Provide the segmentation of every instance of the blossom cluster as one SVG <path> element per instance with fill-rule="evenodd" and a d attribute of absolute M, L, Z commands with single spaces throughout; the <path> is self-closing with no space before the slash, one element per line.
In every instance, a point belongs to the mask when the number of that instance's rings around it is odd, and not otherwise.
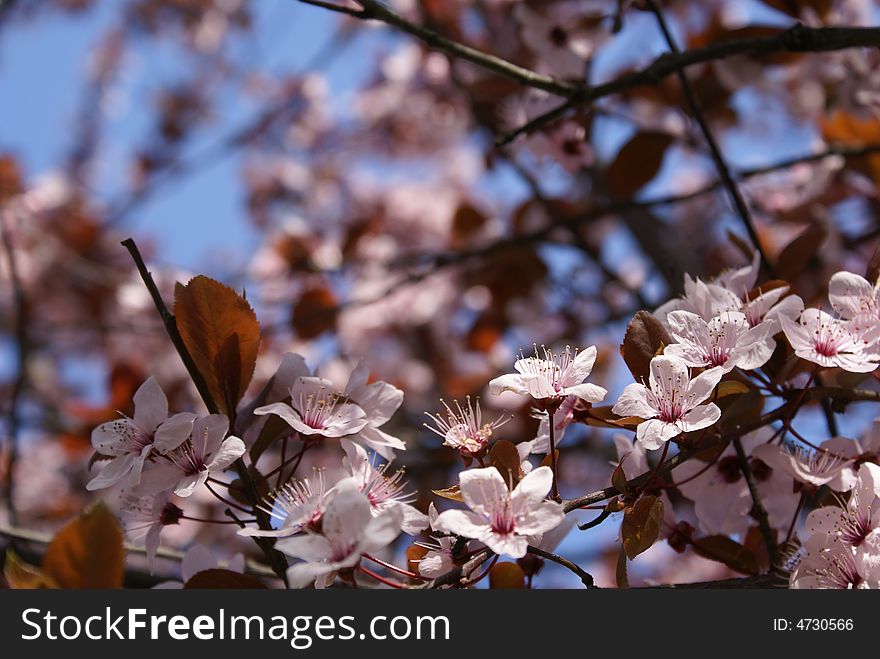
<path fill-rule="evenodd" d="M 191 518 L 184 510 L 187 499 L 206 490 L 250 517 L 237 520 L 239 535 L 267 542 L 292 561 L 283 576 L 290 587 L 329 587 L 338 581 L 355 585 L 361 575 L 403 588 L 363 565 L 370 561 L 415 584 L 474 585 L 477 568 L 492 557 L 511 557 L 530 578 L 538 568 L 526 556 L 550 556 L 572 527 L 579 503 L 561 498 L 558 485 L 561 440 L 567 428 L 583 423 L 614 428 L 618 459 L 608 500 L 600 520 L 624 511 L 621 539 L 630 561 L 661 537 L 679 553 L 691 545 L 712 559 L 706 543 L 719 535 L 744 546 L 756 528 L 765 536 L 769 565 L 790 571 L 792 588 L 880 588 L 880 421 L 860 440 L 834 436 L 815 446 L 792 425 L 817 379 L 831 368 L 863 376 L 880 365 L 880 288 L 854 273 L 837 272 L 828 284 L 831 313 L 807 306 L 783 281 L 759 286 L 759 257 L 751 263 L 708 280 L 685 277 L 683 295 L 659 307 L 651 317 L 659 332 L 655 347 L 621 345 L 624 359 L 634 350 L 642 350 L 647 370 L 624 388 L 610 408 L 601 406 L 609 392 L 590 380 L 599 355 L 595 345 L 583 349 L 538 347 L 514 361 L 514 372 L 494 378 L 486 386 L 492 397 L 512 392 L 525 400 L 540 423 L 535 438 L 517 442 L 499 438 L 510 417 L 485 418 L 479 400 L 454 401 L 425 424 L 465 465 L 448 488 L 424 512 L 417 507 L 418 489 L 409 486 L 404 469 L 391 466 L 407 443 L 383 429 L 403 403 L 403 391 L 388 382 L 372 379 L 363 361 L 352 370 L 344 386 L 310 370 L 302 356 L 288 352 L 262 391 L 239 405 L 233 420 L 240 437 L 230 433 L 230 417 L 220 414 L 170 413 L 166 396 L 152 376 L 136 390 L 133 416 L 102 424 L 91 433 L 97 470 L 87 489 L 115 491 L 127 531 L 155 558 L 163 528 Z M 225 474 L 243 470 L 250 451 L 252 473 L 277 484 L 249 507 L 228 500 L 236 488 Z M 767 420 L 761 404 L 753 417 L 725 424 L 736 410 L 724 399 L 751 396 L 785 401 Z M 655 518 L 649 543 L 635 552 L 624 529 L 637 511 L 650 507 Z M 398 568 L 384 559 L 402 533 L 412 537 L 408 568 Z M 254 452 L 259 445 L 283 446 L 277 466 L 262 477 Z M 297 473 L 307 451 L 323 451 L 324 462 L 305 474 Z M 671 490 L 693 504 L 691 510 L 672 505 Z M 677 446 L 675 471 L 665 463 L 671 445 Z M 794 531 L 808 507 L 802 541 Z M 714 559 L 734 569 L 746 569 L 723 556 Z M 651 468 L 648 452 L 663 450 Z M 548 454 L 538 467 L 529 456 Z M 650 528 L 640 521 L 640 539 Z M 443 580 L 459 569 L 458 580 Z M 805 374 L 806 385 L 794 385 Z"/>

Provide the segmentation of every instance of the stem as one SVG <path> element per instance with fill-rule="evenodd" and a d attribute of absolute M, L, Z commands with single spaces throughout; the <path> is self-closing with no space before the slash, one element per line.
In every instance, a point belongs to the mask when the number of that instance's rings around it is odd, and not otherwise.
<path fill-rule="evenodd" d="M 216 498 L 223 503 L 244 513 L 253 514 L 254 511 L 246 508 L 235 502 L 223 496 L 213 489 L 210 484 L 206 481 L 205 485 L 209 492 Z"/>
<path fill-rule="evenodd" d="M 392 564 L 377 558 L 369 554 L 364 554 L 363 557 L 387 569 L 407 577 L 410 578 L 425 581 L 430 581 L 430 578 L 418 574 L 398 567 Z"/>
<path fill-rule="evenodd" d="M 593 588 L 595 584 L 592 576 L 570 560 L 556 554 L 529 545 L 527 552 L 551 561 L 563 566 L 570 570 L 579 577 L 586 588 Z"/>
<path fill-rule="evenodd" d="M 657 464 L 650 473 L 639 493 L 640 497 L 656 477 L 666 460 L 670 443 L 669 441 L 666 441 Z"/>
<path fill-rule="evenodd" d="M 735 438 L 733 442 L 739 462 L 740 469 L 745 479 L 753 501 L 754 516 L 756 518 L 770 558 L 771 568 L 779 564 L 779 553 L 774 531 L 770 525 L 767 511 L 763 504 L 740 438 Z"/>
<path fill-rule="evenodd" d="M 220 520 L 187 516 L 183 515 L 179 518 L 184 520 L 202 523 L 217 524 L 230 524 L 251 523 L 257 522 L 255 519 L 239 520 Z"/>
<path fill-rule="evenodd" d="M 794 514 L 792 520 L 785 538 L 784 544 L 788 544 L 792 536 L 801 512 L 805 503 L 806 495 L 802 490 L 799 501 Z"/>
<path fill-rule="evenodd" d="M 555 443 L 555 425 L 554 416 L 558 406 L 548 407 L 547 411 L 549 419 L 548 427 L 550 455 L 551 457 L 551 469 L 553 474 L 551 495 L 554 500 L 561 501 L 558 488 L 558 472 L 557 455 Z"/>
<path fill-rule="evenodd" d="M 463 584 L 465 587 L 473 585 L 485 578 L 497 562 L 499 558 L 499 554 L 495 554 L 489 564 L 479 576 Z"/>
<path fill-rule="evenodd" d="M 363 573 L 384 584 L 396 589 L 401 589 L 404 587 L 401 583 L 393 581 L 382 576 L 374 572 L 363 566 L 359 566 L 358 570 Z"/>

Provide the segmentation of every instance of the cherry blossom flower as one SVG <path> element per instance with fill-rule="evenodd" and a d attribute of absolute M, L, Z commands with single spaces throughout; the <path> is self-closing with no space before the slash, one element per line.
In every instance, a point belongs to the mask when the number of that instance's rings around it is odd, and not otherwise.
<path fill-rule="evenodd" d="M 130 419 L 126 417 L 99 425 L 92 433 L 91 442 L 97 452 L 103 455 L 113 456 L 86 486 L 87 490 L 96 490 L 110 487 L 128 477 L 128 485 L 136 485 L 140 480 L 145 461 L 154 453 L 165 454 L 179 446 L 190 434 L 196 414 L 180 413 L 169 418 L 167 398 L 155 379 L 151 377 L 142 384 L 134 395 L 134 418 Z"/>
<path fill-rule="evenodd" d="M 295 430 L 301 434 L 309 437 L 318 436 L 335 438 L 353 434 L 362 430 L 368 423 L 367 416 L 363 409 L 354 403 L 346 402 L 333 391 L 333 384 L 328 380 L 315 377 L 299 377 L 290 390 L 291 404 L 281 402 L 259 407 L 253 413 L 257 415 L 275 414 L 284 420 Z"/>
<path fill-rule="evenodd" d="M 455 566 L 452 550 L 457 540 L 455 536 L 443 535 L 435 538 L 434 542 L 430 544 L 422 542 L 415 543 L 429 550 L 418 563 L 418 574 L 431 578 L 435 578 L 446 573 Z M 431 529 L 437 531 L 436 520 L 440 516 L 433 502 L 429 504 L 428 516 Z"/>
<path fill-rule="evenodd" d="M 361 442 L 389 461 L 395 457 L 395 450 L 406 450 L 406 445 L 399 439 L 379 429 L 383 425 L 387 423 L 403 402 L 404 394 L 400 389 L 384 381 L 368 383 L 369 371 L 365 363 L 361 360 L 352 372 L 344 391 L 344 396 L 363 410 L 366 423 L 351 439 Z"/>
<path fill-rule="evenodd" d="M 542 12 L 533 11 L 523 2 L 515 7 L 514 14 L 521 27 L 521 37 L 524 43 L 550 68 L 558 75 L 579 78 L 585 75 L 586 62 L 596 46 L 593 36 L 579 25 L 586 15 L 583 9 L 575 3 L 561 3 L 552 5 Z"/>
<path fill-rule="evenodd" d="M 858 469 L 857 480 L 848 501 L 839 506 L 823 506 L 812 511 L 806 519 L 805 526 L 810 534 L 824 533 L 834 536 L 857 553 L 861 551 L 865 539 L 880 526 L 880 503 L 877 499 L 880 495 L 880 466 L 870 463 L 865 463 Z"/>
<path fill-rule="evenodd" d="M 783 331 L 798 357 L 824 367 L 838 367 L 851 372 L 864 373 L 874 371 L 880 362 L 880 356 L 873 348 L 880 330 L 876 325 L 867 329 L 858 323 L 857 319 L 845 321 L 834 317 L 819 309 L 811 308 L 803 311 L 798 322 L 791 320 L 784 316 L 780 317 Z"/>
<path fill-rule="evenodd" d="M 597 354 L 596 346 L 591 346 L 583 351 L 573 351 L 567 346 L 563 352 L 555 353 L 550 349 L 542 348 L 543 355 L 539 354 L 537 346 L 534 357 L 522 357 L 513 364 L 517 373 L 503 375 L 492 380 L 489 384 L 490 393 L 497 395 L 505 391 L 511 391 L 523 395 L 530 395 L 537 400 L 559 400 L 570 394 L 590 403 L 602 402 L 608 391 L 599 386 L 584 382 L 592 370 Z"/>
<path fill-rule="evenodd" d="M 650 366 L 649 387 L 639 383 L 628 384 L 612 408 L 613 413 L 624 417 L 635 416 L 646 420 L 637 426 L 637 439 L 643 448 L 651 450 L 659 448 L 663 443 L 684 432 L 689 432 L 709 427 L 720 419 L 721 411 L 714 403 L 702 404 L 710 396 L 723 375 L 723 368 L 710 368 L 691 380 L 686 363 L 677 357 L 665 355 L 652 358 Z"/>
<path fill-rule="evenodd" d="M 400 532 L 403 512 L 397 507 L 390 507 L 374 517 L 369 501 L 353 479 L 346 479 L 335 486 L 333 496 L 327 504 L 322 519 L 320 534 L 310 532 L 305 534 L 280 539 L 276 544 L 277 550 L 304 561 L 292 565 L 286 573 L 291 588 L 302 588 L 313 582 L 316 587 L 322 588 L 331 584 L 339 571 L 355 567 L 364 553 L 378 552 L 393 542 Z"/>
<path fill-rule="evenodd" d="M 830 535 L 820 533 L 809 538 L 805 545 L 806 552 L 790 576 L 790 589 L 880 589 L 880 571 L 875 568 L 870 561 L 860 561 L 845 544 L 834 540 Z"/>
<path fill-rule="evenodd" d="M 226 437 L 229 425 L 227 416 L 219 414 L 213 414 L 197 418 L 193 425 L 192 434 L 189 440 L 163 456 L 164 459 L 157 462 L 144 472 L 141 485 L 144 491 L 153 492 L 172 489 L 177 496 L 188 497 L 206 482 L 210 475 L 224 471 L 244 453 L 246 448 L 242 440 L 234 436 Z"/>
<path fill-rule="evenodd" d="M 594 163 L 595 155 L 591 145 L 587 140 L 586 128 L 579 123 L 572 121 L 565 121 L 542 132 L 533 135 L 530 142 L 531 151 L 540 156 L 545 156 L 556 162 L 569 174 L 573 174 Z"/>
<path fill-rule="evenodd" d="M 699 460 L 688 460 L 676 468 L 674 472 L 678 490 L 688 499 L 694 502 L 694 510 L 700 530 L 707 535 L 743 535 L 756 523 L 750 516 L 753 504 L 748 486 L 742 474 L 738 457 L 733 446 L 728 446 L 711 466 Z M 752 455 L 749 463 L 761 501 L 767 511 L 771 527 L 787 530 L 799 500 L 799 494 L 794 491 L 792 477 L 782 470 L 774 469 L 753 454 L 754 449 L 772 437 L 772 430 L 764 428 L 740 438 L 745 454 Z"/>
<path fill-rule="evenodd" d="M 872 463 L 865 463 L 859 468 L 856 482 L 848 501 L 840 501 L 840 506 L 824 506 L 816 509 L 809 514 L 805 523 L 806 530 L 810 535 L 805 545 L 806 554 L 792 574 L 790 584 L 792 588 L 850 589 L 880 588 L 880 499 L 880 467 Z"/>
<path fill-rule="evenodd" d="M 498 470 L 493 467 L 467 470 L 460 474 L 460 484 L 462 496 L 470 510 L 448 510 L 440 514 L 435 523 L 437 530 L 479 540 L 494 552 L 520 558 L 526 554 L 528 545 L 539 542 L 542 534 L 554 528 L 564 520 L 563 506 L 555 502 L 545 500 L 552 486 L 553 473 L 549 467 L 542 466 L 528 473 L 511 491 Z"/>
<path fill-rule="evenodd" d="M 123 530 L 130 541 L 137 545 L 144 546 L 149 565 L 152 569 L 156 553 L 160 544 L 160 535 L 164 526 L 178 524 L 183 514 L 182 510 L 170 502 L 171 493 L 166 491 L 155 494 L 139 496 L 131 493 L 126 493 L 121 497 L 120 506 L 120 519 Z"/>
<path fill-rule="evenodd" d="M 428 527 L 428 517 L 411 505 L 416 495 L 405 491 L 404 471 L 401 469 L 388 476 L 389 462 L 376 467 L 375 458 L 371 460 L 364 448 L 348 440 L 342 440 L 342 446 L 346 456 L 344 466 L 348 469 L 352 479 L 370 503 L 372 513 L 375 517 L 392 508 L 399 509 L 401 516 L 401 531 L 413 536 Z"/>
<path fill-rule="evenodd" d="M 836 491 L 845 491 L 850 489 L 855 482 L 850 468 L 858 454 L 855 442 L 841 437 L 828 439 L 819 446 L 820 450 L 808 449 L 801 446 L 766 444 L 756 446 L 751 454 L 774 469 L 778 469 L 787 474 L 797 481 L 818 487 L 826 484 Z"/>
<path fill-rule="evenodd" d="M 454 400 L 455 410 L 441 400 L 446 412 L 445 417 L 442 411 L 435 415 L 429 413 L 425 414 L 434 421 L 436 427 L 424 424 L 428 429 L 444 439 L 443 445 L 455 448 L 463 457 L 472 458 L 483 454 L 487 448 L 494 431 L 508 421 L 510 417 L 499 417 L 493 421 L 484 424 L 479 399 L 473 405 L 469 396 L 463 409 L 459 402 Z"/>
<path fill-rule="evenodd" d="M 744 267 L 727 269 L 714 278 L 704 281 L 684 274 L 684 295 L 669 301 L 655 311 L 655 316 L 668 328 L 668 314 L 674 311 L 686 311 L 697 315 L 707 322 L 725 312 L 736 312 L 744 314 L 750 327 L 755 327 L 762 323 L 769 323 L 768 336 L 779 332 L 778 315 L 785 315 L 793 319 L 803 310 L 803 302 L 797 295 L 789 295 L 790 287 L 782 286 L 754 293 L 760 268 L 760 256 L 756 252 L 752 263 Z"/>
<path fill-rule="evenodd" d="M 725 311 L 707 322 L 697 315 L 686 311 L 673 311 L 667 315 L 670 335 L 676 342 L 665 347 L 664 354 L 680 358 L 690 367 L 720 367 L 724 374 L 737 367 L 747 371 L 760 367 L 771 357 L 776 345 L 771 335 L 772 325 L 762 323 L 752 328 L 745 315 L 739 312 Z"/>
<path fill-rule="evenodd" d="M 833 309 L 844 319 L 849 320 L 864 316 L 871 318 L 876 322 L 880 317 L 880 290 L 876 285 L 872 286 L 864 277 L 845 271 L 841 271 L 834 274 L 829 281 L 828 297 Z"/>
<path fill-rule="evenodd" d="M 237 534 L 245 536 L 268 537 L 284 537 L 294 535 L 302 531 L 309 525 L 318 525 L 326 506 L 333 493 L 328 483 L 323 469 L 314 468 L 311 477 L 307 476 L 287 483 L 269 495 L 260 508 L 281 525 L 276 528 L 269 530 L 249 527 L 240 529 Z"/>

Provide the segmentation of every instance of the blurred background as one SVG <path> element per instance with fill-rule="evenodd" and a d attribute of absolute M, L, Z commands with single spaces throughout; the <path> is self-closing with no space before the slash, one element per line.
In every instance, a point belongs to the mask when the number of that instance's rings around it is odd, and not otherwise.
<path fill-rule="evenodd" d="M 533 345 L 598 345 L 600 357 L 591 380 L 609 389 L 608 404 L 631 379 L 617 350 L 628 320 L 638 309 L 653 309 L 681 291 L 684 273 L 705 277 L 747 262 L 748 235 L 730 204 L 674 76 L 609 97 L 499 148 L 498 139 L 560 101 L 435 51 L 379 23 L 363 21 L 292 0 L 8 0 L 0 4 L 0 208 L 5 249 L 0 264 L 0 425 L 3 429 L 1 483 L 13 465 L 14 507 L 3 505 L 0 524 L 51 532 L 92 499 L 86 491 L 91 428 L 131 409 L 131 394 L 150 374 L 157 376 L 177 411 L 202 409 L 121 241 L 134 236 L 169 303 L 175 283 L 203 273 L 245 290 L 262 323 L 263 343 L 253 390 L 274 373 L 284 352 L 299 352 L 319 372 L 342 383 L 357 360 L 407 393 L 391 428 L 410 448 L 399 457 L 424 510 L 434 489 L 450 486 L 462 463 L 421 425 L 446 400 L 480 395 L 487 415 L 516 414 L 496 435 L 517 442 L 534 438 L 537 426 L 525 401 L 513 395 L 490 399 L 485 385 Z M 823 301 L 829 275 L 842 268 L 862 273 L 876 246 L 880 155 L 880 59 L 876 50 L 852 49 L 831 52 L 734 57 L 687 69 L 701 106 L 752 209 L 763 248 L 807 303 Z M 643 67 L 668 50 L 652 15 L 619 1 L 391 0 L 390 6 L 417 24 L 535 70 L 595 85 Z M 880 9 L 867 0 L 661 2 L 683 49 L 740 37 L 770 35 L 793 25 L 877 25 Z M 563 446 L 562 493 L 569 497 L 606 486 L 616 454 L 610 431 L 578 425 L 567 430 Z M 569 533 L 558 551 L 591 570 L 600 585 L 613 583 L 618 525 L 613 520 L 595 530 Z M 710 579 L 729 575 L 725 567 L 660 543 L 637 559 L 632 572 L 648 579 Z M 222 559 L 250 546 L 221 528 L 182 524 L 163 533 L 163 542 L 184 548 L 198 542 L 214 546 Z M 578 578 L 551 564 L 540 575 L 539 585 L 571 585 Z M 806 410 L 805 436 L 828 438 L 820 410 Z M 872 416 L 849 413 L 840 419 L 840 434 L 857 435 Z M 333 447 L 306 460 L 333 460 Z"/>

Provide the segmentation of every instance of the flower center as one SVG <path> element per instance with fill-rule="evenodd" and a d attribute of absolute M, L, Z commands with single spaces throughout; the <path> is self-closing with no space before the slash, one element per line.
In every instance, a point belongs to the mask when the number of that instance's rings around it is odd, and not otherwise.
<path fill-rule="evenodd" d="M 330 394 L 323 387 L 319 392 L 306 395 L 300 394 L 299 411 L 303 421 L 306 425 L 316 430 L 324 430 L 329 424 L 332 418 L 339 400 L 337 396 Z"/>
<path fill-rule="evenodd" d="M 568 35 L 565 29 L 560 26 L 555 26 L 548 32 L 548 38 L 555 47 L 560 48 L 564 47 L 568 42 Z"/>

